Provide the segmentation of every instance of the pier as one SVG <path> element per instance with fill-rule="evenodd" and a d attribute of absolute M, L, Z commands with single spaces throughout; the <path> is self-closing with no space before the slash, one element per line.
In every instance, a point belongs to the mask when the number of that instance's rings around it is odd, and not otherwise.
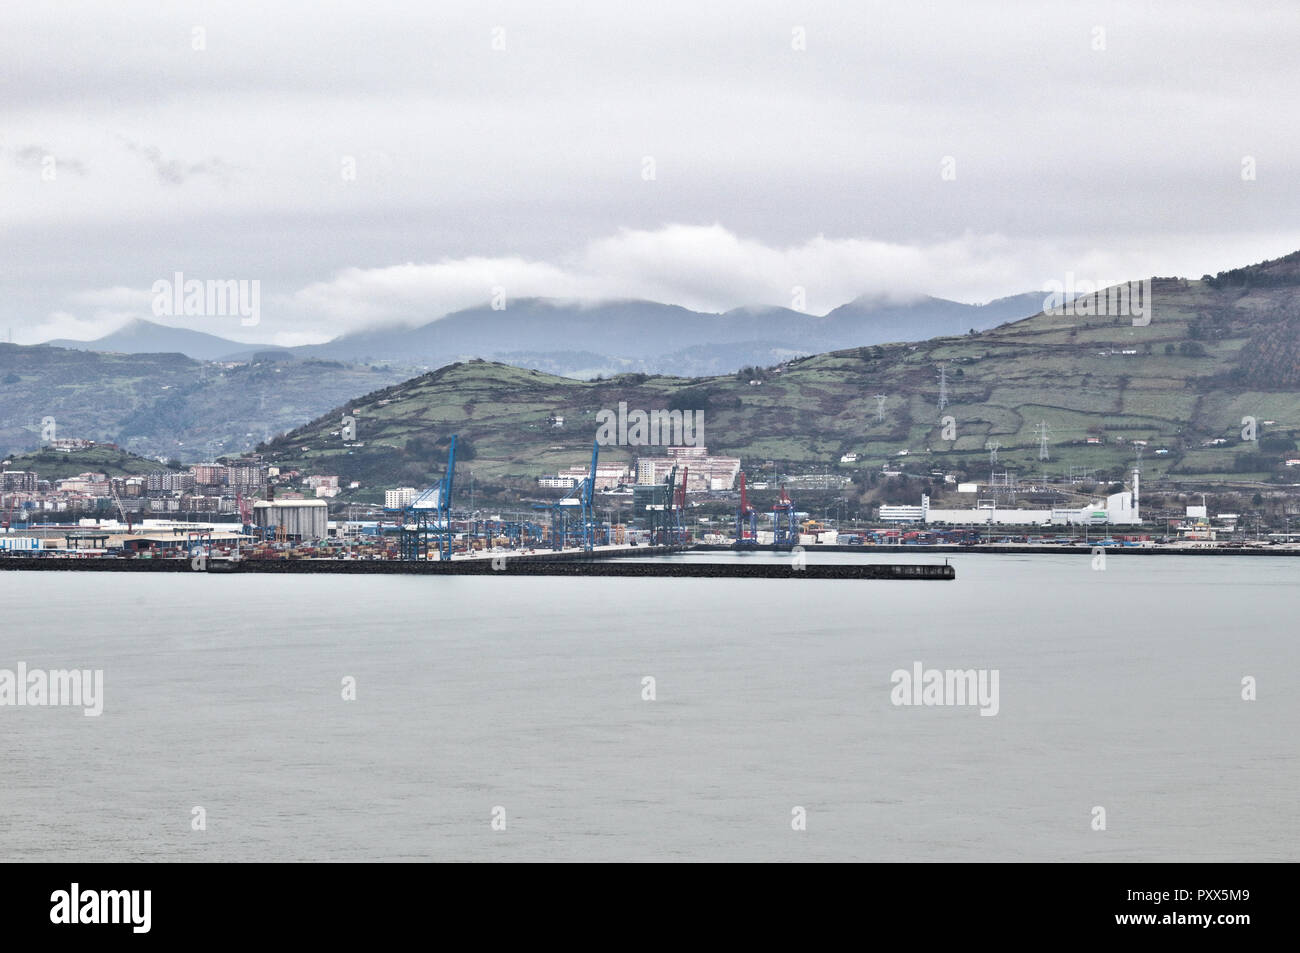
<path fill-rule="evenodd" d="M 163 558 L 147 559 L 100 557 L 43 557 L 13 556 L 0 558 L 0 570 L 95 572 L 162 572 L 219 575 L 251 573 L 282 574 L 331 574 L 537 576 L 652 578 L 795 578 L 853 580 L 955 580 L 956 572 L 950 564 L 887 564 L 875 563 L 807 564 L 800 560 L 773 562 L 635 561 L 624 558 L 593 558 L 586 553 L 562 554 L 504 555 L 493 558 L 412 561 L 408 560 Z"/>

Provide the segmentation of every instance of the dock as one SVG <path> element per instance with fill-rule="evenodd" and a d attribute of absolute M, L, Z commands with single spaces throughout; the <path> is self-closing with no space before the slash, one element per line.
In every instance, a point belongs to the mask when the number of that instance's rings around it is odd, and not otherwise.
<path fill-rule="evenodd" d="M 493 559 L 431 560 L 264 559 L 134 559 L 103 557 L 66 558 L 15 556 L 0 558 L 0 570 L 96 572 L 162 572 L 225 575 L 250 573 L 271 574 L 332 574 L 534 576 L 653 578 L 796 578 L 850 580 L 954 580 L 957 574 L 950 564 L 806 564 L 802 561 L 774 562 L 634 561 L 624 558 L 583 558 L 586 554 L 539 554 L 528 556 L 504 555 Z"/>

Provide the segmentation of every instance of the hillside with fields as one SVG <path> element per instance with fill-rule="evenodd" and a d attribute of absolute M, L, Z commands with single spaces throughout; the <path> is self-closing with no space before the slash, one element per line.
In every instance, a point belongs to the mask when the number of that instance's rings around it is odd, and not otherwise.
<path fill-rule="evenodd" d="M 266 458 L 279 465 L 361 481 L 363 500 L 384 486 L 425 485 L 442 470 L 448 436 L 460 434 L 459 458 L 486 491 L 512 500 L 531 493 L 534 477 L 585 462 L 596 427 L 596 413 L 625 401 L 631 409 L 703 409 L 709 451 L 740 456 L 751 473 L 840 472 L 873 481 L 885 465 L 922 476 L 934 471 L 987 479 L 991 444 L 999 444 L 998 465 L 1027 477 L 1089 470 L 1099 481 L 1120 479 L 1141 453 L 1145 479 L 1190 486 L 1217 481 L 1283 482 L 1300 433 L 1300 259 L 1297 255 L 1201 279 L 1153 278 L 1151 321 L 1137 326 L 1129 316 L 1101 314 L 1103 295 L 1088 299 L 1071 314 L 1041 314 L 981 333 L 836 351 L 721 377 L 687 378 L 638 374 L 584 382 L 480 360 L 457 364 L 359 397 L 264 446 Z M 606 447 L 601 459 L 631 461 L 637 448 Z M 356 418 L 357 436 L 347 447 L 340 431 L 343 414 Z M 939 409 L 941 367 L 946 378 L 947 407 Z M 1253 418 L 1255 439 L 1243 439 L 1243 418 Z M 1048 460 L 1039 460 L 1042 426 L 1046 424 Z M 840 464 L 841 456 L 855 453 L 856 463 Z"/>

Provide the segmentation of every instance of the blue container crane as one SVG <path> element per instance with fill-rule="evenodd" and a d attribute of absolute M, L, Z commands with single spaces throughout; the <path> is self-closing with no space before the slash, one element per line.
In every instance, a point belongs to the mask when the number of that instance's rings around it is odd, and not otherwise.
<path fill-rule="evenodd" d="M 593 500 L 599 453 L 599 440 L 594 441 L 589 475 L 576 483 L 564 497 L 552 503 L 534 504 L 534 509 L 549 511 L 551 516 L 551 548 L 558 550 L 563 549 L 572 536 L 574 542 L 588 553 L 594 549 L 596 531 L 593 508 Z M 581 525 L 571 530 L 569 513 L 576 510 L 579 515 Z"/>
<path fill-rule="evenodd" d="M 431 540 L 440 560 L 449 560 L 451 556 L 451 505 L 454 482 L 455 450 L 457 436 L 453 435 L 450 441 L 446 474 L 438 483 L 419 494 L 409 506 L 402 508 L 402 519 L 399 536 L 399 555 L 402 560 L 423 560 L 429 558 Z"/>

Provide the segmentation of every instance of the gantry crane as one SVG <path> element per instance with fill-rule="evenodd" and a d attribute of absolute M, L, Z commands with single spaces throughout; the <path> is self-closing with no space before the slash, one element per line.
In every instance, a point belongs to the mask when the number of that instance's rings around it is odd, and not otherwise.
<path fill-rule="evenodd" d="M 736 513 L 735 532 L 735 541 L 737 546 L 752 546 L 757 545 L 757 515 L 755 510 L 750 504 L 747 496 L 746 479 L 745 473 L 741 471 L 739 475 L 740 493 L 740 502 Z"/>
<path fill-rule="evenodd" d="M 399 553 L 402 560 L 425 560 L 429 558 L 431 538 L 439 560 L 449 560 L 451 556 L 451 505 L 454 481 L 456 434 L 450 440 L 446 473 L 438 483 L 419 494 L 409 506 L 403 508 L 399 534 Z"/>
<path fill-rule="evenodd" d="M 552 503 L 534 504 L 534 509 L 549 511 L 551 518 L 551 547 L 557 550 L 563 549 L 571 536 L 569 514 L 577 510 L 581 521 L 576 533 L 577 541 L 584 551 L 591 552 L 595 544 L 595 525 L 593 503 L 599 455 L 599 440 L 594 441 L 589 474 L 577 482 L 564 497 Z"/>
<path fill-rule="evenodd" d="M 794 544 L 798 541 L 795 506 L 782 484 L 777 502 L 772 509 L 773 523 L 774 545 L 781 546 L 789 546 Z"/>

